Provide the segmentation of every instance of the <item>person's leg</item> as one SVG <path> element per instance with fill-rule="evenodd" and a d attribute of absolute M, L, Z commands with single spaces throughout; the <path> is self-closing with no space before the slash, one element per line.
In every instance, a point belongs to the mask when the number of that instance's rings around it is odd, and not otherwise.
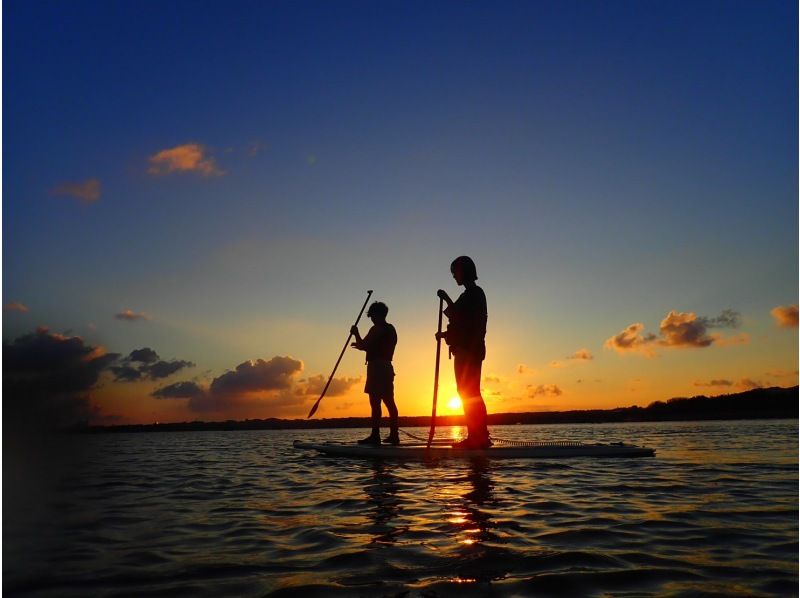
<path fill-rule="evenodd" d="M 469 372 L 469 360 L 460 355 L 454 355 L 454 367 L 457 390 L 463 406 L 468 433 L 468 437 L 472 437 L 474 430 L 474 422 L 473 403 L 469 386 L 470 379 Z"/>
<path fill-rule="evenodd" d="M 376 393 L 370 393 L 369 397 L 371 409 L 371 424 L 372 430 L 370 436 L 358 442 L 362 444 L 380 444 L 380 439 L 379 432 L 381 413 L 381 399 Z"/>
<path fill-rule="evenodd" d="M 393 392 L 383 399 L 383 401 L 387 408 L 390 420 L 390 431 L 389 435 L 385 440 L 385 442 L 393 444 L 399 444 L 398 421 L 398 410 L 395 403 Z"/>
<path fill-rule="evenodd" d="M 488 441 L 487 416 L 487 410 L 480 391 L 480 381 L 482 365 L 482 361 L 468 356 L 455 356 L 454 363 L 458 392 L 463 404 L 468 431 L 468 437 L 476 443 L 483 444 Z"/>
<path fill-rule="evenodd" d="M 375 435 L 379 433 L 381 414 L 382 416 L 381 407 L 381 400 L 378 394 L 371 394 L 369 395 L 371 410 L 371 418 L 372 430 Z"/>

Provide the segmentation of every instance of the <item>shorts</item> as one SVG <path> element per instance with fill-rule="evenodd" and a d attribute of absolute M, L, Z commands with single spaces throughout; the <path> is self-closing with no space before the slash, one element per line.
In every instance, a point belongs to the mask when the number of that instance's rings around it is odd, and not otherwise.
<path fill-rule="evenodd" d="M 382 398 L 394 397 L 394 391 L 393 380 L 395 376 L 392 363 L 388 361 L 370 361 L 367 365 L 367 378 L 364 392 L 371 395 L 376 395 Z"/>

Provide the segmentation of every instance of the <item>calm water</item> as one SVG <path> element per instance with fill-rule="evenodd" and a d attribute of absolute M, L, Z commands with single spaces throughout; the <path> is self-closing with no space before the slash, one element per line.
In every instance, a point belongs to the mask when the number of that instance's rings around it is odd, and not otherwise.
<path fill-rule="evenodd" d="M 651 424 L 495 427 L 492 434 L 508 439 L 627 441 L 657 448 L 655 459 L 595 459 L 414 463 L 338 460 L 291 448 L 294 438 L 350 440 L 363 436 L 365 430 L 214 432 L 100 435 L 63 439 L 23 465 L 4 452 L 3 590 L 6 595 L 69 596 L 265 596 L 474 596 L 499 595 L 639 596 L 796 595 L 798 590 L 798 426 L 796 420 Z"/>

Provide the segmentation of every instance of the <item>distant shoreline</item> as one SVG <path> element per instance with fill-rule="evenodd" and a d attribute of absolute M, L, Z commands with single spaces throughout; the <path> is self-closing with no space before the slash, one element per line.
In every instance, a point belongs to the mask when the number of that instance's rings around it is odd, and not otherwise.
<path fill-rule="evenodd" d="M 668 401 L 657 401 L 644 408 L 638 406 L 610 409 L 488 414 L 489 425 L 612 423 L 761 419 L 775 419 L 798 418 L 798 385 L 787 388 L 776 387 L 756 389 L 740 393 L 710 397 L 673 398 Z M 278 430 L 356 428 L 367 428 L 371 426 L 369 417 L 351 417 L 347 418 L 301 419 L 281 419 L 277 418 L 202 422 L 203 421 L 105 426 L 89 426 L 72 430 L 81 433 L 121 433 L 189 431 Z M 400 416 L 399 427 L 430 427 L 431 416 Z M 435 418 L 438 426 L 464 425 L 463 415 L 446 415 Z"/>

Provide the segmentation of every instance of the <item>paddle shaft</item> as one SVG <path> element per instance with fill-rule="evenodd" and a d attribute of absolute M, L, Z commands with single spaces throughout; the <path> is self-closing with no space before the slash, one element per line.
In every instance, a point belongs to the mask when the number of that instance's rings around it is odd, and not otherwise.
<path fill-rule="evenodd" d="M 430 448 L 435 431 L 435 425 L 437 404 L 441 347 L 441 340 L 440 336 L 442 331 L 443 304 L 444 300 L 440 297 L 439 306 L 437 333 L 436 359 L 435 364 L 435 374 L 433 394 L 433 401 L 431 423 L 427 444 L 427 448 Z"/>
<path fill-rule="evenodd" d="M 308 414 L 307 418 L 311 418 L 317 410 L 319 405 L 327 390 L 334 376 L 340 362 L 352 338 L 352 332 L 350 332 L 331 374 L 324 387 L 320 396 Z M 358 326 L 361 317 L 373 292 L 372 290 L 368 290 L 366 299 L 355 321 L 354 326 Z"/>

